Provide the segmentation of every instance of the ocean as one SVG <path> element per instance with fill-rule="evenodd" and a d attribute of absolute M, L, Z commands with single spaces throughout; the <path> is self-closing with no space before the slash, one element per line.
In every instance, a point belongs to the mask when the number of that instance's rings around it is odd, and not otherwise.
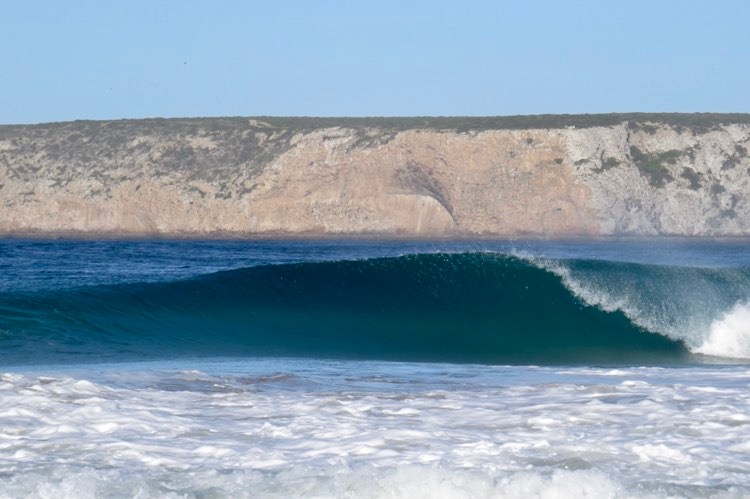
<path fill-rule="evenodd" d="M 425 497 L 749 497 L 750 490 L 750 248 L 746 241 L 646 240 L 540 241 L 57 241 L 0 239 L 0 497 L 88 498 L 99 497 Z"/>

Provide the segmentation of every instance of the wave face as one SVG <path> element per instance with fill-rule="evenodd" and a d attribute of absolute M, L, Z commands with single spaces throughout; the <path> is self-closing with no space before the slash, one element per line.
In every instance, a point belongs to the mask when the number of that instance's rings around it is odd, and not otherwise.
<path fill-rule="evenodd" d="M 635 324 L 644 329 L 682 342 L 688 350 L 694 353 L 730 359 L 750 360 L 750 269 L 746 267 L 688 267 L 611 262 L 590 260 L 548 262 L 540 260 L 538 264 L 561 277 L 564 286 L 581 300 L 604 311 L 620 311 Z"/>
<path fill-rule="evenodd" d="M 587 261 L 551 265 L 509 256 L 485 253 L 445 254 L 441 253 L 366 260 L 272 265 L 225 271 L 182 281 L 95 286 L 74 289 L 0 295 L 0 361 L 7 364 L 96 361 L 205 355 L 265 355 L 494 363 L 642 363 L 679 362 L 687 357 L 684 338 L 657 333 L 646 322 L 634 320 L 633 311 L 624 306 L 605 306 L 593 298 L 597 287 L 584 288 L 578 280 L 587 272 L 611 283 L 631 265 L 630 275 L 654 271 L 649 266 Z"/>

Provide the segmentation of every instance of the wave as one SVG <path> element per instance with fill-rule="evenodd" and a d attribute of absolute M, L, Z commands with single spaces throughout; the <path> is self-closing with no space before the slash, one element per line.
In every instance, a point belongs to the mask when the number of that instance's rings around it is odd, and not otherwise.
<path fill-rule="evenodd" d="M 741 358 L 750 357 L 747 326 L 750 322 L 750 309 L 740 303 L 750 295 L 750 274 L 744 269 L 706 269 L 642 265 L 588 260 L 550 261 L 487 253 L 440 253 L 365 260 L 271 265 L 225 271 L 180 281 L 97 286 L 70 290 L 0 295 L 0 361 L 6 364 L 102 361 L 183 356 L 298 356 L 489 363 L 665 363 L 689 361 L 691 352 Z"/>
<path fill-rule="evenodd" d="M 584 302 L 609 312 L 620 311 L 634 323 L 646 330 L 680 341 L 693 353 L 732 359 L 750 359 L 750 269 L 741 267 L 719 267 L 713 268 L 687 267 L 594 261 L 555 261 L 535 260 L 539 266 L 559 276 L 568 290 Z"/>

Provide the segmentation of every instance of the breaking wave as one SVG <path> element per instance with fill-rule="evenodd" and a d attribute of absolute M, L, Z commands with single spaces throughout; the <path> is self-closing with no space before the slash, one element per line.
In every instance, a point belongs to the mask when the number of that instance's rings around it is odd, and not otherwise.
<path fill-rule="evenodd" d="M 440 253 L 365 260 L 259 266 L 216 273 L 180 281 L 96 286 L 64 290 L 0 294 L 0 361 L 9 364 L 104 361 L 187 356 L 283 356 L 525 364 L 530 363 L 672 363 L 694 359 L 693 354 L 750 359 L 750 272 L 746 269 L 713 269 L 661 266 L 589 260 L 548 261 L 490 253 Z"/>

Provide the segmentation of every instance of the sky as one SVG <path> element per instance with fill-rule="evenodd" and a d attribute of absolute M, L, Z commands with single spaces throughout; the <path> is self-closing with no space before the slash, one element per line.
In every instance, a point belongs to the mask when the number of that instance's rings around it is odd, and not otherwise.
<path fill-rule="evenodd" d="M 750 2 L 744 0 L 512 1 L 450 0 L 322 0 L 206 1 L 156 0 L 58 1 L 25 0 L 4 2 L 0 11 L 0 124 L 97 119 L 216 116 L 425 116 L 632 112 L 750 112 Z"/>

